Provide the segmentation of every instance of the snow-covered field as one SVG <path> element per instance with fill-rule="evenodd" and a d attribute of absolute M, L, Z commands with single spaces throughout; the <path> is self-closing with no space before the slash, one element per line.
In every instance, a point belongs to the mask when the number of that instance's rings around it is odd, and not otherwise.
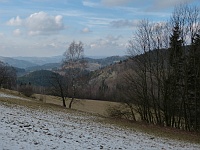
<path fill-rule="evenodd" d="M 0 150 L 16 150 L 20 149 L 31 150 L 49 150 L 53 149 L 60 150 L 88 150 L 86 149 L 96 150 L 103 149 L 108 150 L 113 149 L 122 150 L 126 149 L 131 150 L 139 149 L 148 150 L 157 149 L 155 150 L 168 149 L 176 150 L 186 149 L 190 150 L 195 149 L 200 149 L 200 145 L 198 145 L 182 142 L 159 138 L 129 129 L 125 129 L 118 127 L 115 125 L 111 125 L 98 122 L 98 120 L 104 119 L 102 118 L 78 112 L 72 112 L 68 113 L 63 111 L 56 111 L 39 108 L 36 110 L 20 106 L 4 104 L 0 103 Z"/>
<path fill-rule="evenodd" d="M 16 99 L 27 100 L 29 100 L 18 96 L 11 95 L 3 93 L 0 93 L 0 97 L 9 98 Z"/>

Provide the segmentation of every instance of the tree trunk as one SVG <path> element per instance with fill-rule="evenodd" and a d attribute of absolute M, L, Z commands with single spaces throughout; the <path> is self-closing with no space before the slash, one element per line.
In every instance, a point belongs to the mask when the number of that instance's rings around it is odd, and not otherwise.
<path fill-rule="evenodd" d="M 66 107 L 65 98 L 63 97 L 62 96 L 63 106 Z"/>
<path fill-rule="evenodd" d="M 74 101 L 74 97 L 73 96 L 69 104 L 69 109 L 71 109 L 73 101 Z"/>

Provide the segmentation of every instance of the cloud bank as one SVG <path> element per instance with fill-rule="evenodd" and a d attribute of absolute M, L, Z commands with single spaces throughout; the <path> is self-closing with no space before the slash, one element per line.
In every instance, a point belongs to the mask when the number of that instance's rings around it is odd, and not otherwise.
<path fill-rule="evenodd" d="M 126 4 L 132 0 L 101 0 L 101 2 L 103 5 L 110 6 L 117 6 Z"/>
<path fill-rule="evenodd" d="M 23 22 L 21 18 L 18 16 L 15 18 L 11 18 L 7 23 L 7 25 L 12 26 L 18 26 L 22 25 L 22 21 Z"/>
<path fill-rule="evenodd" d="M 37 13 L 31 14 L 30 16 L 25 19 L 21 19 L 18 15 L 16 18 L 11 18 L 7 23 L 7 25 L 12 26 L 19 26 L 23 27 L 27 30 L 29 35 L 46 35 L 58 33 L 59 31 L 64 29 L 63 18 L 61 15 L 53 16 L 46 14 L 48 13 L 43 12 L 39 12 Z"/>
<path fill-rule="evenodd" d="M 152 7 L 149 8 L 149 10 L 159 10 L 169 8 L 169 7 L 173 7 L 180 4 L 185 3 L 191 3 L 195 1 L 196 0 L 168 0 L 164 1 L 160 0 L 154 0 L 153 3 Z"/>
<path fill-rule="evenodd" d="M 20 29 L 16 29 L 13 31 L 13 35 L 18 36 L 20 36 L 22 34 Z"/>
<path fill-rule="evenodd" d="M 116 20 L 118 21 L 114 21 L 110 22 L 111 26 L 114 27 L 118 28 L 125 27 L 130 27 L 131 28 L 137 26 L 138 22 L 138 20 Z"/>

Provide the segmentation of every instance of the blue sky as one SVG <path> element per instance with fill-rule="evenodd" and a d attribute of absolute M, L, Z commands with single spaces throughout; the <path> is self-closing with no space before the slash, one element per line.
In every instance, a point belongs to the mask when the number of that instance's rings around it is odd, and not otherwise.
<path fill-rule="evenodd" d="M 180 4 L 184 0 L 28 0 L 0 0 L 0 56 L 36 56 L 40 57 L 47 56 L 47 57 L 61 55 L 65 52 L 72 40 L 84 42 L 85 56 L 103 56 L 122 55 L 126 55 L 126 48 L 127 44 L 137 27 L 138 21 L 142 19 L 148 19 L 153 22 L 161 22 L 169 20 L 171 14 L 175 5 Z M 200 6 L 200 0 L 185 0 L 188 4 Z"/>

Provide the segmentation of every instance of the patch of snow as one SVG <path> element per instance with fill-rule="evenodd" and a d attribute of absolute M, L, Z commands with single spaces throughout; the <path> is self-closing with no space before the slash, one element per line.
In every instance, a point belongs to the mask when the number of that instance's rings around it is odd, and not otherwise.
<path fill-rule="evenodd" d="M 135 130 L 125 129 L 113 125 L 98 123 L 97 119 L 102 119 L 95 116 L 77 113 L 78 112 L 71 113 L 61 112 L 49 110 L 43 110 L 41 109 L 35 110 L 20 106 L 7 106 L 0 103 L 0 149 L 18 150 L 21 149 L 29 150 L 34 149 L 42 150 L 46 149 L 67 150 L 84 150 L 88 149 L 95 150 L 103 149 L 110 150 L 115 149 L 122 150 L 126 149 L 128 150 L 143 149 L 147 150 L 168 149 L 178 150 L 191 149 L 200 149 L 200 145 L 171 140 L 157 137 L 134 131 Z"/>
<path fill-rule="evenodd" d="M 29 100 L 18 96 L 10 95 L 11 94 L 0 93 L 0 97 L 9 98 L 16 99 L 27 100 Z"/>

